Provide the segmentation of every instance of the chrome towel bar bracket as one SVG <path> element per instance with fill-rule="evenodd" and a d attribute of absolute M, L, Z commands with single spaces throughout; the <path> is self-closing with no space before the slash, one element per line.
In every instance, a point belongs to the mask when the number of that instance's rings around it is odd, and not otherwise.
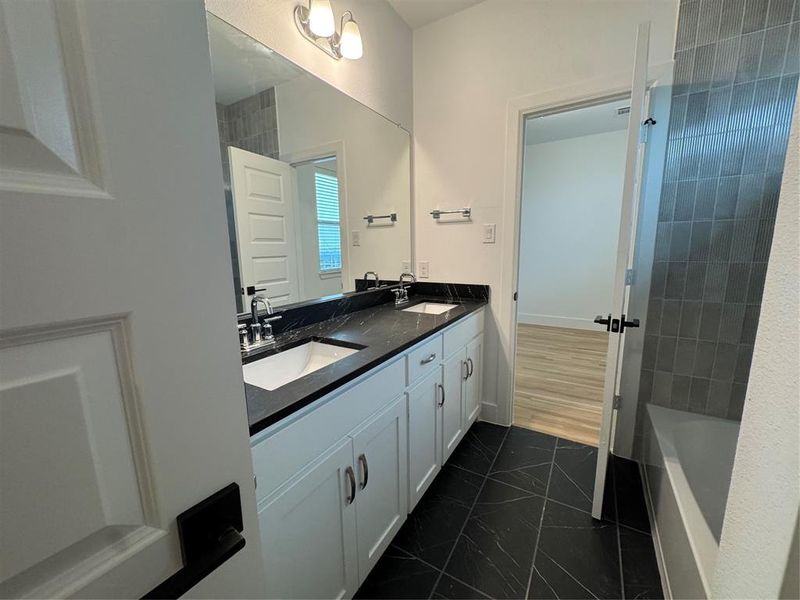
<path fill-rule="evenodd" d="M 464 207 L 464 208 L 449 210 L 445 210 L 435 209 L 429 213 L 435 220 L 439 220 L 442 215 L 455 214 L 459 214 L 463 217 L 468 219 L 471 218 L 471 207 Z"/>
<path fill-rule="evenodd" d="M 370 224 L 372 224 L 375 220 L 380 219 L 389 219 L 393 223 L 397 221 L 397 213 L 391 213 L 386 215 L 368 215 L 362 218 Z"/>

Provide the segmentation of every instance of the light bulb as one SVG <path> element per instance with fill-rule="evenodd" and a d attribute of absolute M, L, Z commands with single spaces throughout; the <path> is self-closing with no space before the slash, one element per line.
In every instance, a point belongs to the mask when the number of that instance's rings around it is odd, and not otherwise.
<path fill-rule="evenodd" d="M 340 39 L 339 47 L 342 57 L 352 60 L 361 58 L 363 54 L 363 46 L 359 28 L 357 24 L 354 20 L 350 19 L 343 24 Z"/>
<path fill-rule="evenodd" d="M 317 36 L 327 38 L 332 36 L 335 32 L 335 22 L 332 9 L 329 0 L 310 0 L 308 22 L 310 31 Z"/>

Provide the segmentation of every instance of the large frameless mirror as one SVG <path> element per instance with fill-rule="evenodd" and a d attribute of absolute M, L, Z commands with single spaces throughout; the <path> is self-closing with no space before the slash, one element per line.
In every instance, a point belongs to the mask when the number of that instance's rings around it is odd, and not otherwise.
<path fill-rule="evenodd" d="M 232 288 L 239 312 L 249 312 L 253 295 L 267 296 L 274 307 L 355 291 L 355 281 L 371 270 L 384 279 L 396 279 L 411 257 L 410 136 L 407 131 L 285 59 L 277 53 L 212 14 L 207 13 L 218 126 L 224 178 L 228 226 L 233 273 Z"/>

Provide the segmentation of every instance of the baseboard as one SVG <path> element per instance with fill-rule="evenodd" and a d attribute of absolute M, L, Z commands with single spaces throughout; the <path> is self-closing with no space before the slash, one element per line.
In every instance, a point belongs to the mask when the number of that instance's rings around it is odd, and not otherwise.
<path fill-rule="evenodd" d="M 640 476 L 642 477 L 643 488 L 647 511 L 651 529 L 652 537 L 662 588 L 663 596 L 665 600 L 673 600 L 662 549 L 660 536 L 654 510 L 652 498 L 650 494 L 650 486 L 646 468 L 642 463 L 639 463 Z"/>
<path fill-rule="evenodd" d="M 597 325 L 593 324 L 593 319 L 536 314 L 519 312 L 518 315 L 518 322 L 524 324 L 538 325 L 556 327 L 587 330 L 598 330 Z"/>

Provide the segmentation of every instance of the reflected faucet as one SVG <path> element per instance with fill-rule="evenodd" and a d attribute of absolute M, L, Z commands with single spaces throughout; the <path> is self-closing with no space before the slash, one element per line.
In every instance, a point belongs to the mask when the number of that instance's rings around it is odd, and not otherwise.
<path fill-rule="evenodd" d="M 416 278 L 414 274 L 409 272 L 402 272 L 399 278 L 399 289 L 393 290 L 395 297 L 395 305 L 399 305 L 407 303 L 409 301 L 408 294 L 408 289 L 404 285 L 405 282 L 414 283 L 416 282 Z"/>
<path fill-rule="evenodd" d="M 365 290 L 369 289 L 369 285 L 368 276 L 374 276 L 375 284 L 375 288 L 380 287 L 380 281 L 378 273 L 373 271 L 368 271 L 364 274 L 363 278 L 365 281 Z"/>
<path fill-rule="evenodd" d="M 258 347 L 273 344 L 275 339 L 271 322 L 282 318 L 282 315 L 273 316 L 274 311 L 270 300 L 266 296 L 256 295 L 251 299 L 251 320 L 249 342 L 245 349 L 248 350 Z M 260 318 L 258 311 L 259 304 L 262 304 L 266 310 L 267 318 Z"/>

